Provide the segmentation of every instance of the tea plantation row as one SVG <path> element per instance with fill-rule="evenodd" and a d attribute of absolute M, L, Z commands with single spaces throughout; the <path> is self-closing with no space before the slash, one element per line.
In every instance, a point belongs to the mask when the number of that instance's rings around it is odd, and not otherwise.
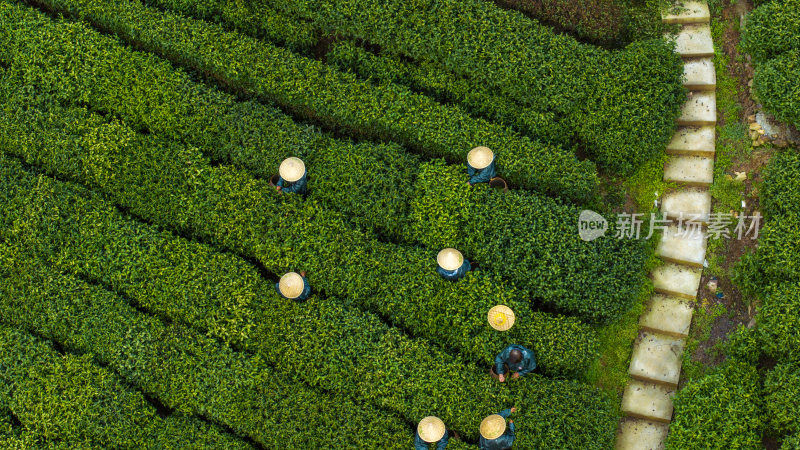
<path fill-rule="evenodd" d="M 579 240 L 574 226 L 580 209 L 520 191 L 499 195 L 481 188 L 469 190 L 458 169 L 425 163 L 394 145 L 354 144 L 321 136 L 266 106 L 253 102 L 237 103 L 234 98 L 191 81 L 188 76 L 153 57 L 125 49 L 109 39 L 75 28 L 52 24 L 35 33 L 8 39 L 9 49 L 16 48 L 15 68 L 24 78 L 45 86 L 57 97 L 89 104 L 96 109 L 116 114 L 132 124 L 201 147 L 213 160 L 233 163 L 264 179 L 269 178 L 283 158 L 292 154 L 304 158 L 312 175 L 311 198 L 342 212 L 352 221 L 397 241 L 426 244 L 431 249 L 456 246 L 471 259 L 514 282 L 528 296 L 591 322 L 609 322 L 627 311 L 645 277 L 643 269 L 648 250 L 638 241 L 602 239 L 589 244 Z M 65 53 L 49 52 L 42 39 L 54 33 L 64 36 Z M 70 39 L 83 41 L 82 46 L 69 45 Z"/>
<path fill-rule="evenodd" d="M 429 414 L 436 414 L 464 436 L 475 439 L 477 426 L 488 411 L 502 410 L 503 405 L 519 405 L 532 437 L 548 432 L 556 442 L 585 446 L 598 437 L 611 439 L 615 422 L 611 403 L 600 391 L 571 382 L 554 381 L 535 375 L 504 389 L 488 376 L 487 369 L 449 355 L 423 340 L 410 339 L 371 316 L 347 306 L 344 301 L 314 297 L 301 304 L 280 297 L 249 263 L 201 244 L 189 242 L 123 217 L 99 197 L 79 187 L 26 173 L 18 163 L 4 158 L 4 206 L 6 237 L 42 260 L 26 263 L 21 250 L 3 259 L 22 263 L 3 284 L 3 298 L 16 299 L 1 316 L 17 325 L 34 329 L 82 352 L 90 351 L 150 392 L 157 392 L 167 405 L 216 414 L 214 418 L 265 441 L 264 428 L 229 409 L 253 403 L 237 396 L 244 395 L 238 386 L 235 405 L 222 406 L 228 395 L 195 398 L 197 392 L 183 375 L 166 373 L 163 380 L 146 370 L 137 370 L 125 355 L 153 353 L 151 367 L 167 354 L 164 370 L 168 370 L 170 361 L 186 360 L 172 348 L 180 339 L 156 339 L 161 333 L 150 330 L 150 340 L 162 342 L 153 348 L 135 338 L 128 319 L 113 302 L 77 280 L 53 281 L 53 275 L 37 275 L 36 268 L 45 264 L 115 288 L 137 303 L 139 307 L 170 320 L 195 327 L 195 333 L 212 335 L 258 356 L 294 381 L 320 387 L 340 398 L 368 399 L 377 407 L 394 411 L 412 423 Z M 219 382 L 219 375 L 200 372 L 195 383 Z M 163 387 L 169 379 L 182 380 L 179 393 Z M 192 349 L 191 355 L 209 355 L 208 346 Z M 141 318 L 131 322 L 148 329 L 153 325 Z M 576 411 L 584 411 L 591 416 L 568 419 Z M 93 298 L 87 305 L 76 300 L 85 297 Z"/>

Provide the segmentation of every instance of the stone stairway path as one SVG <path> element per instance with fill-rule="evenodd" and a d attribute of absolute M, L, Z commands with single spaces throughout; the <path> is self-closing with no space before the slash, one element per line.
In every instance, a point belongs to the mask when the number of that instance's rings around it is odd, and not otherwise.
<path fill-rule="evenodd" d="M 663 264 L 650 274 L 656 291 L 640 318 L 640 333 L 634 344 L 629 371 L 630 379 L 623 395 L 621 409 L 624 415 L 617 435 L 616 450 L 663 449 L 673 412 L 672 399 L 679 381 L 683 353 L 694 310 L 693 304 L 698 293 L 707 243 L 706 233 L 699 224 L 694 233 L 688 227 L 678 228 L 679 223 L 693 222 L 707 226 L 711 211 L 711 198 L 708 188 L 713 181 L 715 149 L 716 101 L 716 78 L 713 61 L 714 51 L 710 28 L 710 13 L 705 1 L 682 1 L 686 12 L 662 15 L 663 22 L 682 24 L 682 29 L 675 39 L 677 50 L 684 60 L 684 84 L 691 92 L 677 122 L 678 129 L 666 150 L 669 156 L 664 172 L 664 180 L 673 182 L 680 187 L 662 196 L 661 211 L 672 223 L 663 234 L 656 251 Z"/>

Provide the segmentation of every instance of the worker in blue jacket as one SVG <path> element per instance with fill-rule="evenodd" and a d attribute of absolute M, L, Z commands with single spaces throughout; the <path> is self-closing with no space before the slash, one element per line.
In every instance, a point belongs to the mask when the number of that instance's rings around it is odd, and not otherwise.
<path fill-rule="evenodd" d="M 472 267 L 469 261 L 457 250 L 453 248 L 446 248 L 441 250 L 437 256 L 437 272 L 446 279 L 453 281 L 463 278 Z"/>
<path fill-rule="evenodd" d="M 288 299 L 300 301 L 306 300 L 309 296 L 311 291 L 310 286 L 305 277 L 305 272 L 295 273 L 297 272 L 289 272 L 284 275 L 281 278 L 275 286 L 278 293 L 285 298 Z"/>
<path fill-rule="evenodd" d="M 448 446 L 449 434 L 443 421 L 437 417 L 433 416 L 429 416 L 422 419 L 418 425 L 414 444 L 416 450 L 429 450 L 431 444 L 436 444 L 436 450 L 443 450 Z"/>
<path fill-rule="evenodd" d="M 513 420 L 509 420 L 508 428 L 506 425 L 506 419 L 513 413 L 518 410 L 514 407 L 503 410 L 498 414 L 490 415 L 483 420 L 480 425 L 480 431 L 479 450 L 511 450 L 515 438 L 515 428 Z"/>
<path fill-rule="evenodd" d="M 307 181 L 305 165 L 301 159 L 294 157 L 289 157 L 282 162 L 279 168 L 279 179 L 275 188 L 281 192 L 302 194 L 306 193 L 306 187 Z"/>
<path fill-rule="evenodd" d="M 470 178 L 467 184 L 472 185 L 478 183 L 487 183 L 496 176 L 496 169 L 493 151 L 487 147 L 480 146 L 472 149 L 467 156 L 467 167 Z"/>
<path fill-rule="evenodd" d="M 496 356 L 495 361 L 494 371 L 498 376 L 499 382 L 504 382 L 506 378 L 505 375 L 506 371 L 505 366 L 513 373 L 511 377 L 515 379 L 529 373 L 536 368 L 536 362 L 534 352 L 520 345 L 513 344 L 506 347 L 501 353 Z"/>

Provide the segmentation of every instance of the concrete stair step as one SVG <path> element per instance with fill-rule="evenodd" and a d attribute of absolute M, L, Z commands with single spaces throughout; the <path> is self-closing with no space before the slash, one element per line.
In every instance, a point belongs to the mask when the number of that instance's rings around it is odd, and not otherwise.
<path fill-rule="evenodd" d="M 620 423 L 615 444 L 615 450 L 663 450 L 665 441 L 669 430 L 669 424 L 633 418 L 623 418 Z"/>
<path fill-rule="evenodd" d="M 645 382 L 638 380 L 630 379 L 626 387 L 623 396 L 621 409 L 623 413 L 629 416 L 658 422 L 669 423 L 673 413 L 672 396 L 676 393 L 674 389 L 663 385 Z"/>
<path fill-rule="evenodd" d="M 692 267 L 671 263 L 667 263 L 654 269 L 651 273 L 651 275 L 656 293 L 674 296 L 691 300 L 696 298 L 700 283 L 702 272 L 702 268 Z"/>
<path fill-rule="evenodd" d="M 715 126 L 710 125 L 706 126 L 687 126 L 678 128 L 671 141 L 667 146 L 666 152 L 671 155 L 697 156 L 701 156 L 713 158 L 715 153 Z"/>
<path fill-rule="evenodd" d="M 682 361 L 681 357 L 685 346 L 685 340 L 664 334 L 643 331 L 635 342 L 628 374 L 634 378 L 639 380 L 673 387 L 677 387 L 681 369 Z"/>
<path fill-rule="evenodd" d="M 662 13 L 662 22 L 665 23 L 691 24 L 702 23 L 709 23 L 710 19 L 710 12 L 706 2 L 704 1 L 684 1 L 676 3 L 682 10 L 676 13 L 670 13 L 666 11 Z"/>
<path fill-rule="evenodd" d="M 693 303 L 689 300 L 677 297 L 658 294 L 654 294 L 647 303 L 644 312 L 640 317 L 639 324 L 641 329 L 681 338 L 688 336 L 694 309 Z"/>
<path fill-rule="evenodd" d="M 680 126 L 693 126 L 716 125 L 716 98 L 715 91 L 693 91 L 689 93 L 687 101 L 682 107 L 681 114 L 676 122 Z"/>
<path fill-rule="evenodd" d="M 710 27 L 708 24 L 686 24 L 683 28 L 676 36 L 667 35 L 665 39 L 676 42 L 676 52 L 685 58 L 694 57 L 706 57 L 714 55 L 714 50 Z"/>
<path fill-rule="evenodd" d="M 663 232 L 656 251 L 657 256 L 666 261 L 681 264 L 697 267 L 701 267 L 705 258 L 707 243 L 707 236 L 705 232 L 698 227 L 680 227 L 675 225 L 671 225 Z"/>
<path fill-rule="evenodd" d="M 696 186 L 705 187 L 709 186 L 713 183 L 714 173 L 714 159 L 701 156 L 670 156 L 665 165 L 664 174 L 664 180 L 678 183 L 689 186 Z"/>
<path fill-rule="evenodd" d="M 676 220 L 681 218 L 685 221 L 693 220 L 703 224 L 708 224 L 710 216 L 711 206 L 711 196 L 707 189 L 697 188 L 688 188 L 666 193 L 662 199 L 661 211 L 667 218 Z"/>
<path fill-rule="evenodd" d="M 691 90 L 715 90 L 716 86 L 716 77 L 715 68 L 711 57 L 698 58 L 688 59 L 684 61 L 684 86 Z"/>

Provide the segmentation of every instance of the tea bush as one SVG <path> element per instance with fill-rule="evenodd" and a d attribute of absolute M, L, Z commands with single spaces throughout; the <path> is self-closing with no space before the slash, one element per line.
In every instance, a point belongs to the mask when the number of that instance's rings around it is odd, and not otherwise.
<path fill-rule="evenodd" d="M 797 401 L 800 396 L 800 366 L 788 364 L 781 364 L 768 372 L 764 384 L 764 402 L 771 427 L 782 435 L 800 433 L 800 405 Z"/>

